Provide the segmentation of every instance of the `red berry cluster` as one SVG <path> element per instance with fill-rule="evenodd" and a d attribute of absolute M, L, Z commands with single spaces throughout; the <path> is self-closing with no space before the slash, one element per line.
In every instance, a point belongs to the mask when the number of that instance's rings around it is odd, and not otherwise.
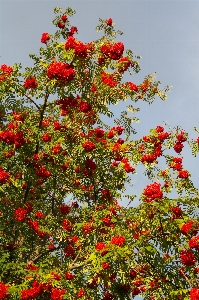
<path fill-rule="evenodd" d="M 191 289 L 190 292 L 190 299 L 193 300 L 199 300 L 199 288 L 197 287 L 195 287 Z"/>
<path fill-rule="evenodd" d="M 191 250 L 182 250 L 180 253 L 180 260 L 183 265 L 190 266 L 195 265 L 196 261 L 196 258 Z"/>
<path fill-rule="evenodd" d="M 115 78 L 115 74 L 109 74 L 105 72 L 101 72 L 102 80 L 102 82 L 106 85 L 111 86 L 109 87 L 113 87 L 117 86 L 118 82 Z"/>
<path fill-rule="evenodd" d="M 146 188 L 144 190 L 143 194 L 145 198 L 144 199 L 145 202 L 150 202 L 154 200 L 157 201 L 162 199 L 163 197 L 163 192 L 161 190 L 161 184 L 156 182 L 155 182 L 151 184 L 146 186 Z"/>
<path fill-rule="evenodd" d="M 124 243 L 126 240 L 124 236 L 113 236 L 111 239 L 110 243 L 121 247 Z"/>
<path fill-rule="evenodd" d="M 122 57 L 124 49 L 124 44 L 120 42 L 116 42 L 118 43 L 112 44 L 108 43 L 108 44 L 103 45 L 100 50 L 103 55 L 107 58 L 113 59 L 114 60 L 118 60 Z"/>
<path fill-rule="evenodd" d="M 89 53 L 93 51 L 93 43 L 85 44 L 80 41 L 79 41 L 72 36 L 68 36 L 68 38 L 65 44 L 65 48 L 66 50 L 73 49 L 76 56 L 80 58 L 87 58 L 89 54 Z"/>
<path fill-rule="evenodd" d="M 37 78 L 31 77 L 28 78 L 27 77 L 24 83 L 24 87 L 27 89 L 32 89 L 30 88 L 35 89 L 36 89 L 38 85 L 38 83 L 36 79 Z"/>
<path fill-rule="evenodd" d="M 174 147 L 173 147 L 176 152 L 179 153 L 181 152 L 184 146 L 183 143 L 184 142 L 188 139 L 187 138 L 185 135 L 185 132 L 180 132 L 176 137 L 177 139 L 175 143 Z"/>
<path fill-rule="evenodd" d="M 0 82 L 3 81 L 8 80 L 10 76 L 11 76 L 13 72 L 13 68 L 10 66 L 8 66 L 4 64 L 2 66 L 1 64 L 0 71 Z"/>
<path fill-rule="evenodd" d="M 50 35 L 46 32 L 44 33 L 43 33 L 41 38 L 41 42 L 46 44 L 48 40 L 49 42 L 50 38 Z"/>
<path fill-rule="evenodd" d="M 63 81 L 63 83 L 65 83 L 73 80 L 75 76 L 76 72 L 75 73 L 74 67 L 67 63 L 59 62 L 53 62 L 48 66 L 47 73 L 46 73 L 49 79 L 55 79 Z"/>

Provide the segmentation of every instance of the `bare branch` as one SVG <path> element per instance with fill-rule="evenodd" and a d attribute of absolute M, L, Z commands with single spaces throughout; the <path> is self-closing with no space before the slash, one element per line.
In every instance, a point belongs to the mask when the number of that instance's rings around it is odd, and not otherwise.
<path fill-rule="evenodd" d="M 40 110 L 40 106 L 29 96 L 25 94 L 26 97 L 39 109 L 37 110 Z"/>

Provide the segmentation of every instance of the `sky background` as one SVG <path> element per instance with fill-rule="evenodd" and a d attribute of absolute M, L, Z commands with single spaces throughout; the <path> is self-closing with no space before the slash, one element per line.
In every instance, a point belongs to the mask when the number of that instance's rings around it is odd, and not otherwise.
<path fill-rule="evenodd" d="M 140 61 L 141 70 L 139 74 L 132 76 L 128 79 L 136 83 L 142 82 L 145 76 L 156 71 L 158 81 L 162 81 L 162 88 L 166 85 L 173 86 L 166 102 L 158 99 L 151 105 L 139 103 L 141 111 L 137 116 L 142 121 L 134 126 L 138 132 L 135 138 L 139 138 L 147 134 L 149 129 L 161 125 L 166 121 L 173 127 L 181 125 L 185 131 L 189 132 L 190 137 L 197 138 L 198 134 L 193 131 L 194 126 L 199 127 L 199 20 L 198 16 L 199 10 L 199 1 L 183 0 L 145 0 L 123 0 L 119 1 L 113 0 L 76 0 L 70 1 L 38 0 L 0 0 L 1 23 L 0 30 L 0 64 L 12 65 L 16 62 L 21 62 L 23 67 L 33 65 L 28 53 L 37 53 L 42 45 L 40 39 L 43 32 L 54 33 L 55 27 L 50 23 L 54 17 L 53 8 L 57 6 L 64 8 L 71 7 L 76 10 L 76 15 L 71 18 L 71 24 L 78 27 L 79 33 L 76 37 L 85 43 L 96 39 L 101 35 L 95 32 L 95 28 L 98 23 L 99 18 L 105 19 L 112 18 L 118 29 L 125 33 L 117 39 L 125 44 L 125 49 L 132 49 L 134 54 L 139 54 L 143 57 Z M 186 147 L 182 153 L 184 160 L 184 165 L 192 174 L 192 179 L 195 185 L 199 187 L 198 171 L 199 157 L 193 159 L 190 148 Z M 132 192 L 133 194 L 142 190 L 147 181 L 138 173 L 134 178 L 135 187 Z M 117 112 L 117 107 L 113 110 Z"/>

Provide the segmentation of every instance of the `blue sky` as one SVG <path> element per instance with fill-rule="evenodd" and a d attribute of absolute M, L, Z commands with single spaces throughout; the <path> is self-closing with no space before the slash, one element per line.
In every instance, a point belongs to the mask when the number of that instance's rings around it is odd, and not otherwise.
<path fill-rule="evenodd" d="M 94 30 L 99 18 L 106 19 L 111 17 L 118 28 L 123 31 L 124 35 L 118 37 L 118 41 L 123 41 L 126 49 L 130 48 L 134 53 L 143 56 L 140 62 L 141 71 L 138 75 L 134 75 L 129 79 L 137 83 L 141 82 L 146 75 L 155 72 L 158 80 L 162 81 L 162 86 L 169 85 L 173 86 L 166 102 L 158 99 L 150 106 L 145 103 L 138 105 L 142 108 L 138 116 L 141 120 L 141 124 L 134 124 L 137 131 L 137 138 L 147 134 L 148 130 L 162 124 L 164 120 L 172 126 L 181 125 L 194 139 L 198 136 L 193 129 L 194 125 L 199 128 L 199 20 L 198 16 L 199 8 L 199 1 L 185 0 L 137 0 L 124 0 L 120 1 L 112 0 L 76 0 L 70 1 L 38 0 L 0 0 L 1 21 L 0 32 L 0 42 L 1 46 L 0 53 L 0 64 L 12 65 L 16 62 L 21 62 L 23 67 L 31 65 L 31 60 L 27 54 L 32 53 L 38 53 L 38 49 L 42 46 L 40 39 L 43 32 L 54 32 L 54 28 L 51 22 L 54 17 L 53 8 L 57 6 L 65 8 L 69 6 L 76 10 L 76 14 L 71 20 L 72 25 L 78 26 L 79 31 L 78 38 L 84 42 L 88 42 L 100 37 Z M 187 147 L 183 152 L 184 160 L 184 165 L 192 174 L 192 181 L 199 187 L 198 173 L 199 159 L 191 157 L 191 150 Z M 138 174 L 134 181 L 136 186 L 132 193 L 136 193 L 144 188 L 144 178 Z"/>

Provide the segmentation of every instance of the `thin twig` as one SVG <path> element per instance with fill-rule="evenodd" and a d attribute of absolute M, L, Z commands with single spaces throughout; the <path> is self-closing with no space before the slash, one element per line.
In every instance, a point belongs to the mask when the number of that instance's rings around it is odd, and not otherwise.
<path fill-rule="evenodd" d="M 38 108 L 39 111 L 40 109 L 40 107 L 32 98 L 25 94 L 26 97 Z"/>
<path fill-rule="evenodd" d="M 49 96 L 48 90 L 46 87 L 46 93 L 43 106 L 41 112 L 40 116 L 39 129 L 41 129 L 42 125 L 42 123 L 44 115 L 45 110 L 47 105 L 47 101 Z M 39 149 L 39 141 L 38 141 L 36 146 L 35 153 L 36 154 L 38 153 Z"/>

